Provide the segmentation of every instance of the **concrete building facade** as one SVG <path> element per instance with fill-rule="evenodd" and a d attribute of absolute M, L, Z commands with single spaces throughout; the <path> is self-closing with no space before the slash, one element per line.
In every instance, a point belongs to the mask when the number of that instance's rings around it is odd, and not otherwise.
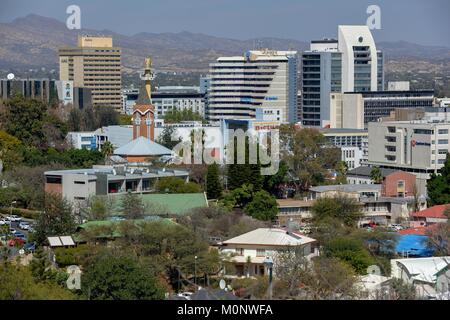
<path fill-rule="evenodd" d="M 226 57 L 220 57 L 214 63 L 210 64 L 210 83 L 208 93 L 208 110 L 206 114 L 207 118 L 212 121 L 219 121 L 225 119 L 255 119 L 255 108 L 267 108 L 279 110 L 281 122 L 295 122 L 297 117 L 297 51 L 277 51 L 265 49 L 263 50 L 255 50 L 246 52 L 244 56 Z"/>
<path fill-rule="evenodd" d="M 75 87 L 83 87 L 92 89 L 92 100 L 93 106 L 109 106 L 114 108 L 120 112 L 122 108 L 121 89 L 121 49 L 113 46 L 113 41 L 112 37 L 83 36 L 78 36 L 78 47 L 66 47 L 60 48 L 58 52 L 59 58 L 60 80 L 65 81 L 73 81 Z"/>

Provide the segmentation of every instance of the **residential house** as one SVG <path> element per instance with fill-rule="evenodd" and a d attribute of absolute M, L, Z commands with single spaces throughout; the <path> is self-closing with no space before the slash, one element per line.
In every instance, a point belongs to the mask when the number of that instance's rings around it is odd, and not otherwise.
<path fill-rule="evenodd" d="M 228 257 L 224 260 L 231 263 L 232 267 L 225 265 L 225 270 L 224 275 L 234 277 L 263 275 L 268 273 L 267 267 L 264 264 L 264 260 L 268 257 L 272 258 L 275 265 L 277 262 L 276 257 L 279 252 L 286 250 L 299 250 L 295 251 L 308 259 L 319 254 L 316 247 L 316 240 L 303 235 L 297 232 L 293 232 L 282 228 L 259 228 L 225 241 L 221 243 L 221 253 Z"/>
<path fill-rule="evenodd" d="M 401 279 L 408 283 L 413 284 L 416 288 L 417 293 L 420 297 L 429 298 L 434 298 L 438 295 L 447 294 L 450 290 L 450 256 L 444 256 L 440 257 L 415 258 L 401 259 L 391 259 L 391 277 Z"/>

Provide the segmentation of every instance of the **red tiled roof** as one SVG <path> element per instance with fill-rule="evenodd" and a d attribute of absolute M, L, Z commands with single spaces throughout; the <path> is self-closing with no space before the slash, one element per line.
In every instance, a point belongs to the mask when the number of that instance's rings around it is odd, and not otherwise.
<path fill-rule="evenodd" d="M 424 226 L 408 228 L 400 230 L 398 233 L 402 235 L 413 235 L 411 234 L 418 235 L 426 235 L 427 231 L 431 231 L 436 228 L 437 228 L 438 224 L 434 224 L 429 226 Z"/>
<path fill-rule="evenodd" d="M 447 207 L 450 208 L 450 204 L 445 204 L 443 205 L 437 205 L 421 211 L 415 212 L 411 215 L 414 217 L 434 218 L 439 218 L 444 219 L 448 218 L 444 213 L 444 212 Z"/>

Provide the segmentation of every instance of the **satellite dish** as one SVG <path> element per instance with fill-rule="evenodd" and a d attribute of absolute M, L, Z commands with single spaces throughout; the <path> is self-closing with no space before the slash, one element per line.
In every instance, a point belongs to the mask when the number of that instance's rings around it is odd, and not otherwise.
<path fill-rule="evenodd" d="M 7 79 L 10 80 L 14 79 L 15 75 L 13 73 L 9 73 L 7 76 Z"/>
<path fill-rule="evenodd" d="M 219 283 L 219 285 L 220 289 L 224 290 L 226 286 L 226 284 L 225 280 L 221 279 Z"/>

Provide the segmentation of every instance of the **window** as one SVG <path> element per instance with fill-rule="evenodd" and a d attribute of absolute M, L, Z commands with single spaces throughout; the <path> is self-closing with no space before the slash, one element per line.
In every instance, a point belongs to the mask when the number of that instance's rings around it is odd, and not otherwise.
<path fill-rule="evenodd" d="M 448 134 L 449 132 L 449 130 L 447 129 L 439 129 L 438 132 L 438 134 Z"/>
<path fill-rule="evenodd" d="M 85 184 L 85 182 L 83 181 L 74 181 L 74 184 Z"/>
<path fill-rule="evenodd" d="M 417 134 L 425 134 L 430 135 L 434 133 L 434 131 L 433 130 L 425 129 L 414 129 L 414 133 Z"/>
<path fill-rule="evenodd" d="M 438 154 L 443 155 L 447 154 L 448 150 L 444 149 L 439 149 L 438 152 Z"/>
<path fill-rule="evenodd" d="M 236 248 L 235 250 L 238 255 L 243 256 L 244 254 L 244 249 L 242 248 Z"/>
<path fill-rule="evenodd" d="M 403 180 L 399 180 L 397 183 L 397 187 L 400 188 L 404 188 L 404 181 Z"/>
<path fill-rule="evenodd" d="M 265 255 L 265 249 L 257 249 L 256 255 L 259 257 L 264 257 Z"/>
<path fill-rule="evenodd" d="M 438 144 L 448 144 L 448 139 L 439 139 L 438 142 Z"/>

